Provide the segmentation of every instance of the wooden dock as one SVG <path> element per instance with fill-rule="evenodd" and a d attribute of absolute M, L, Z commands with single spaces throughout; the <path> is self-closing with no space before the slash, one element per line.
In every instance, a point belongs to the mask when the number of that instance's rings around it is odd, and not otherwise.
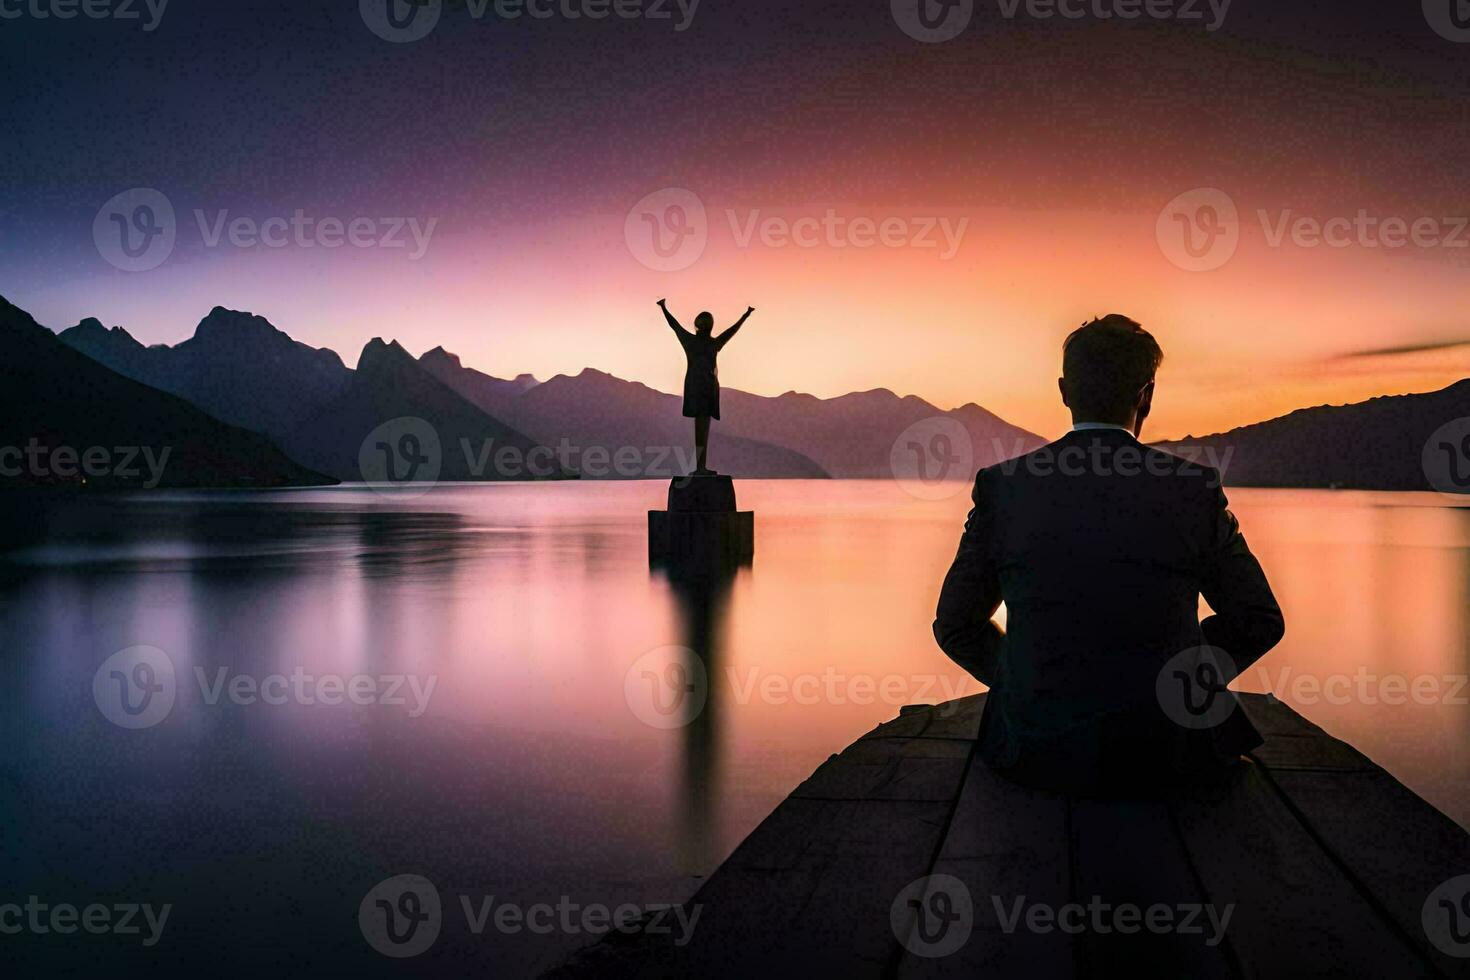
<path fill-rule="evenodd" d="M 746 839 L 691 900 L 701 911 L 691 942 L 680 948 L 663 936 L 611 934 L 549 974 L 553 976 L 840 977 L 1167 977 L 1172 978 L 1470 977 L 1470 907 L 1470 891 L 1460 896 L 1454 879 L 1470 874 L 1470 836 L 1360 753 L 1266 695 L 1240 695 L 1242 705 L 1267 741 L 1229 783 L 1203 797 L 1150 801 L 1085 800 L 1030 790 L 1003 779 L 980 761 L 975 745 L 985 694 L 936 706 L 911 706 L 822 765 Z"/>

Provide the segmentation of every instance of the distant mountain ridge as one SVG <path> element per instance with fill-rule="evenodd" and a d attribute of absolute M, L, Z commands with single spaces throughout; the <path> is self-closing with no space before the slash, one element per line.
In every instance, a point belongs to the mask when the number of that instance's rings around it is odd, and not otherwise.
<path fill-rule="evenodd" d="M 680 476 L 693 467 L 691 427 L 678 397 L 589 368 L 541 382 L 527 373 L 505 380 L 471 368 L 441 345 L 415 359 L 399 345 L 376 340 L 365 347 L 356 372 L 334 352 L 297 342 L 261 317 L 215 307 L 190 338 L 174 346 L 145 347 L 127 331 L 90 318 L 61 333 L 62 341 L 121 374 L 186 399 L 219 419 L 269 436 L 300 462 L 340 479 L 361 479 L 355 455 L 372 427 L 402 415 L 443 421 L 446 479 L 509 478 L 466 462 L 464 448 L 496 443 L 519 453 L 551 448 L 562 466 L 592 479 Z M 723 472 L 746 478 L 886 478 L 894 475 L 891 458 L 900 436 L 944 419 L 958 424 L 969 438 L 975 469 L 1029 451 L 1046 441 L 973 403 L 945 412 L 920 398 L 877 389 L 826 399 L 793 392 L 770 398 L 725 388 L 722 420 L 711 432 L 711 464 Z M 1237 486 L 1346 487 L 1397 490 L 1430 489 L 1420 454 L 1431 434 L 1451 419 L 1470 418 L 1469 379 L 1433 394 L 1385 396 L 1353 405 L 1305 408 L 1283 417 L 1207 436 L 1160 442 L 1159 447 L 1224 463 L 1226 482 Z M 621 466 L 610 463 L 618 452 L 627 455 Z M 363 378 L 363 359 L 373 368 Z"/>
<path fill-rule="evenodd" d="M 363 456 L 382 449 L 397 466 L 398 440 L 411 436 L 415 453 L 431 452 L 429 445 L 437 442 L 438 451 L 426 478 L 447 481 L 515 480 L 564 478 L 570 475 L 557 461 L 553 452 L 499 420 L 489 416 L 425 370 L 400 344 L 375 338 L 365 346 L 344 390 L 286 435 L 282 445 L 290 455 L 322 471 L 349 480 L 369 479 Z M 423 420 L 428 429 L 417 423 L 402 423 L 403 419 Z"/>
<path fill-rule="evenodd" d="M 255 314 L 215 307 L 198 325 L 193 336 L 172 347 L 164 345 L 145 347 L 120 326 L 108 329 L 92 317 L 60 333 L 60 340 L 124 375 L 186 399 L 223 421 L 264 434 L 282 443 L 306 420 L 316 415 L 346 390 L 352 375 L 335 352 L 303 345 Z"/>
<path fill-rule="evenodd" d="M 1470 419 L 1470 378 L 1432 393 L 1382 396 L 1350 405 L 1303 408 L 1278 418 L 1207 436 L 1158 443 L 1162 449 L 1200 460 L 1207 446 L 1213 460 L 1222 461 L 1226 485 L 1295 488 L 1321 487 L 1402 491 L 1445 489 L 1432 486 L 1424 464 L 1425 448 L 1433 434 L 1456 419 Z"/>
<path fill-rule="evenodd" d="M 561 375 L 530 388 L 502 410 L 515 426 L 548 442 L 567 443 L 576 456 L 572 464 L 580 471 L 611 478 L 675 477 L 694 470 L 692 421 L 683 417 L 680 398 L 588 368 L 576 376 Z M 721 424 L 711 430 L 710 465 L 721 471 L 742 478 L 826 478 L 830 475 L 810 457 L 788 447 L 734 435 Z M 611 457 L 623 452 L 623 463 Z"/>
<path fill-rule="evenodd" d="M 0 362 L 4 363 L 5 384 L 0 385 L 0 447 L 5 447 L 0 486 L 123 488 L 150 487 L 273 487 L 319 485 L 334 481 L 297 464 L 261 434 L 221 422 L 183 398 L 158 390 L 114 371 L 66 344 L 22 310 L 0 297 Z M 123 332 L 101 340 L 125 351 L 132 338 Z M 33 447 L 45 452 L 11 461 L 8 450 Z"/>

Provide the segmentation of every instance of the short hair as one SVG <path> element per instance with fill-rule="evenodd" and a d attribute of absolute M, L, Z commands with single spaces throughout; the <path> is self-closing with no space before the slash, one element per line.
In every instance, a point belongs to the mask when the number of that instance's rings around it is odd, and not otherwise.
<path fill-rule="evenodd" d="M 702 312 L 696 318 L 696 327 L 701 330 L 711 330 L 714 325 L 714 318 L 712 314 L 708 312 Z"/>
<path fill-rule="evenodd" d="M 1063 345 L 1063 376 L 1067 384 L 1069 405 L 1074 411 L 1106 418 L 1118 418 L 1127 414 L 1135 405 L 1140 391 L 1154 379 L 1163 359 L 1162 350 L 1154 337 L 1133 320 L 1121 314 L 1111 314 L 1086 323 L 1069 335 Z"/>

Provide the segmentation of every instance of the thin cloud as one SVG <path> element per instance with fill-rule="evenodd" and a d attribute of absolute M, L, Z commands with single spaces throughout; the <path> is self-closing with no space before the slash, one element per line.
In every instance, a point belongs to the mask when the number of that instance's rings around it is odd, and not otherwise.
<path fill-rule="evenodd" d="M 1446 341 L 1357 350 L 1336 355 L 1328 360 L 1341 360 L 1371 357 L 1407 355 L 1442 351 L 1465 347 L 1470 347 L 1470 338 Z"/>

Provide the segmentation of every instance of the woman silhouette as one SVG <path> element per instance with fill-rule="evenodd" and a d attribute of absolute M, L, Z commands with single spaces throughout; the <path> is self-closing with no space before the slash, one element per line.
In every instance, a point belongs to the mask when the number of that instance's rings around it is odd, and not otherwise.
<path fill-rule="evenodd" d="M 707 468 L 708 438 L 711 419 L 720 419 L 719 386 L 716 361 L 718 353 L 739 330 L 754 311 L 750 306 L 739 321 L 718 336 L 711 336 L 715 318 L 706 311 L 696 317 L 694 334 L 687 331 L 667 309 L 665 299 L 657 302 L 670 326 L 674 330 L 687 357 L 687 365 L 683 398 L 683 415 L 695 419 L 696 475 L 708 475 L 715 472 Z"/>

